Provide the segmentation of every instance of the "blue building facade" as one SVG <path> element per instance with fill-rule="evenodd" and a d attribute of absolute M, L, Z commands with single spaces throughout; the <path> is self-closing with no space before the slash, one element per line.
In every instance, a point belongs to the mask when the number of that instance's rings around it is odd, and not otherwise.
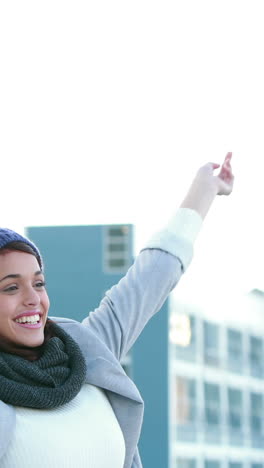
<path fill-rule="evenodd" d="M 134 241 L 133 225 L 105 225 L 85 226 L 63 226 L 29 227 L 27 231 L 27 236 L 38 245 L 43 257 L 48 291 L 51 303 L 50 315 L 68 317 L 80 321 L 86 317 L 88 313 L 96 308 L 107 290 L 122 278 L 133 261 Z M 145 412 L 141 438 L 139 445 L 144 468 L 169 468 L 169 457 L 168 400 L 169 396 L 168 387 L 168 302 L 166 301 L 161 310 L 149 323 L 137 341 L 127 359 L 123 364 L 127 373 L 136 383 L 145 402 Z"/>
<path fill-rule="evenodd" d="M 169 363 L 168 356 L 168 301 L 166 301 L 159 313 L 155 315 L 147 325 L 135 344 L 132 351 L 133 379 L 136 383 L 145 401 L 145 408 L 144 419 L 139 447 L 143 462 L 144 468 L 169 468 L 169 384 L 168 379 L 169 375 L 168 367 Z"/>

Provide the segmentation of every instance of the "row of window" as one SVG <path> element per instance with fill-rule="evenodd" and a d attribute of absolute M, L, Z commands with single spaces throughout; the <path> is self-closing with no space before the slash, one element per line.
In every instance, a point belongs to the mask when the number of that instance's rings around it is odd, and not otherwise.
<path fill-rule="evenodd" d="M 202 438 L 209 443 L 225 443 L 236 446 L 250 445 L 255 448 L 264 447 L 264 398 L 262 393 L 224 386 L 209 382 L 200 382 L 195 379 L 177 376 L 175 380 L 175 388 L 173 394 L 175 410 L 172 415 L 172 423 L 176 430 L 176 437 L 180 440 L 192 442 Z"/>
<path fill-rule="evenodd" d="M 264 378 L 264 343 L 262 337 L 242 333 L 241 331 L 230 328 L 224 328 L 225 335 L 224 340 L 225 349 L 223 349 L 223 339 L 220 343 L 220 334 L 221 330 L 219 325 L 195 317 L 189 316 L 187 322 L 185 319 L 185 327 L 189 327 L 188 341 L 180 344 L 175 343 L 175 358 L 196 362 L 202 353 L 204 364 L 209 366 L 218 367 L 224 367 L 232 372 L 242 374 L 249 374 L 256 378 Z M 181 334 L 188 333 L 181 330 Z"/>
<path fill-rule="evenodd" d="M 129 267 L 131 263 L 130 233 L 130 227 L 127 225 L 110 225 L 104 227 L 103 252 L 104 264 L 103 268 L 106 273 L 125 273 Z"/>
<path fill-rule="evenodd" d="M 198 468 L 198 466 L 203 468 L 222 468 L 223 466 L 222 462 L 219 460 L 209 459 L 205 459 L 202 463 L 198 463 L 198 460 L 197 460 L 193 458 L 185 458 L 177 457 L 173 466 L 173 468 Z M 230 461 L 226 462 L 225 460 L 225 468 L 245 468 L 245 466 L 243 462 L 234 461 Z M 264 468 L 264 464 L 259 462 L 251 462 L 247 463 L 247 468 Z"/>

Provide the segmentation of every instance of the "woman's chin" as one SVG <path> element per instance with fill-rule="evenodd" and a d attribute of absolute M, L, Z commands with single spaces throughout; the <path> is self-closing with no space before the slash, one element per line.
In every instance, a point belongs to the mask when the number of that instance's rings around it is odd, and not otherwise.
<path fill-rule="evenodd" d="M 38 331 L 38 333 L 35 333 L 28 337 L 24 338 L 24 337 L 17 341 L 17 345 L 22 347 L 26 347 L 33 348 L 38 347 L 42 345 L 44 341 L 44 335 L 43 331 Z"/>

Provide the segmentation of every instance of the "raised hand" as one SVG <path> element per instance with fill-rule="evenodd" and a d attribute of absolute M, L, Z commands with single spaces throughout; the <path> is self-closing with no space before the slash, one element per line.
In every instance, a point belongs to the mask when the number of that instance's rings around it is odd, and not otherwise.
<path fill-rule="evenodd" d="M 228 195 L 233 191 L 234 177 L 232 172 L 231 163 L 232 153 L 228 152 L 222 165 L 210 162 L 201 167 L 198 171 L 188 192 L 181 205 L 184 208 L 191 208 L 195 210 L 204 218 L 206 215 L 216 195 Z M 215 169 L 220 168 L 219 174 L 215 176 Z"/>
<path fill-rule="evenodd" d="M 234 176 L 232 172 L 231 161 L 232 156 L 232 152 L 228 152 L 226 156 L 222 165 L 215 163 L 208 163 L 200 168 L 197 175 L 199 179 L 203 179 L 204 184 L 214 185 L 216 189 L 216 194 L 221 195 L 228 195 L 232 192 L 234 183 Z M 220 171 L 218 175 L 214 175 L 214 171 L 220 167 Z"/>

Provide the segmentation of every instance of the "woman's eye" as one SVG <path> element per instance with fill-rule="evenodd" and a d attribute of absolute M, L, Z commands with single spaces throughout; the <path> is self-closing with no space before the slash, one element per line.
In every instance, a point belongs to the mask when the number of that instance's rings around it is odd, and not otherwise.
<path fill-rule="evenodd" d="M 35 287 L 40 288 L 44 288 L 46 284 L 45 281 L 37 281 L 39 282 L 35 283 Z"/>
<path fill-rule="evenodd" d="M 18 289 L 19 288 L 15 285 L 11 285 L 13 286 L 9 286 L 3 290 L 6 292 L 12 292 Z"/>

